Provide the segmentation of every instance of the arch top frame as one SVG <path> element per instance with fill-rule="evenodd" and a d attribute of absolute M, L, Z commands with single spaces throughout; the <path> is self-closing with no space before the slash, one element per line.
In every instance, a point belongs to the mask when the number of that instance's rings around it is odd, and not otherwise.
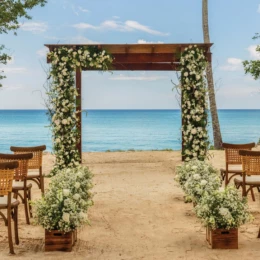
<path fill-rule="evenodd" d="M 179 71 L 181 68 L 180 62 L 181 54 L 187 47 L 197 45 L 198 48 L 203 49 L 206 58 L 208 62 L 211 62 L 211 53 L 210 49 L 213 43 L 176 43 L 172 44 L 158 43 L 151 43 L 147 44 L 45 44 L 50 52 L 57 48 L 62 47 L 72 48 L 76 50 L 81 47 L 97 47 L 106 50 L 114 59 L 112 63 L 111 71 Z M 86 71 L 93 71 L 96 69 L 84 68 L 76 68 L 76 88 L 78 93 L 77 100 L 77 106 L 76 110 L 78 111 L 79 122 L 77 126 L 80 134 L 80 140 L 77 147 L 80 155 L 80 162 L 82 162 L 82 97 L 82 87 L 81 70 Z M 47 63 L 51 62 L 47 57 Z M 182 143 L 182 150 L 183 148 L 183 141 Z"/>
<path fill-rule="evenodd" d="M 45 44 L 45 46 L 49 48 L 50 51 L 52 51 L 56 48 L 63 47 L 73 48 L 77 49 L 80 47 L 88 47 L 95 46 L 101 49 L 105 50 L 114 57 L 111 70 L 117 70 L 140 71 L 176 71 L 180 70 L 180 60 L 181 54 L 183 50 L 191 45 L 197 45 L 199 49 L 203 49 L 208 62 L 211 62 L 211 56 L 210 47 L 214 44 L 210 43 L 190 43 L 168 44 L 156 44 L 152 43 L 150 44 Z M 94 70 L 87 68 L 82 68 L 82 70 Z M 49 60 L 46 61 L 49 63 Z"/>

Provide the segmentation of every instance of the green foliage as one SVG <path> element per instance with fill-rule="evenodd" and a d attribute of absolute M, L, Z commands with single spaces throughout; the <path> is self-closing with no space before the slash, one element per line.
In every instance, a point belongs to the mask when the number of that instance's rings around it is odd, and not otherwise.
<path fill-rule="evenodd" d="M 237 228 L 241 225 L 249 221 L 253 218 L 249 211 L 246 197 L 241 199 L 238 190 L 234 187 L 229 186 L 222 190 L 216 190 L 210 193 L 206 193 L 202 198 L 199 203 L 195 208 L 196 215 L 201 219 L 204 225 L 209 227 L 213 229 L 219 228 L 220 229 L 224 229 Z"/>
<path fill-rule="evenodd" d="M 206 58 L 202 50 L 195 45 L 192 45 L 185 49 L 181 56 L 181 78 L 182 100 L 182 115 L 183 125 L 182 129 L 183 139 L 183 155 L 186 161 L 196 157 L 200 160 L 204 160 L 207 154 L 207 150 L 209 143 L 207 129 L 207 98 L 206 85 L 204 73 L 207 63 Z"/>
<path fill-rule="evenodd" d="M 8 33 L 10 31 L 14 31 L 14 34 L 16 34 L 16 30 L 18 29 L 20 25 L 19 22 L 19 18 L 22 18 L 31 19 L 31 17 L 28 13 L 28 10 L 30 10 L 37 5 L 44 6 L 47 1 L 48 0 L 21 0 L 17 1 L 13 0 L 1 0 L 0 3 L 0 34 Z M 3 49 L 5 48 L 4 45 L 0 45 L 0 64 L 2 64 L 6 65 L 7 61 L 10 60 L 10 55 L 9 57 L 6 53 L 2 53 Z M 4 71 L 0 71 L 0 76 L 0 80 L 4 78 L 7 78 L 3 75 L 1 75 L 1 73 Z M 0 87 L 2 87 L 2 85 L 0 82 Z"/>
<path fill-rule="evenodd" d="M 28 13 L 28 9 L 29 11 L 37 5 L 44 6 L 47 1 L 48 0 L 4 0 L 0 2 L 0 34 L 7 33 L 11 30 L 16 31 L 19 27 L 19 21 L 18 19 L 23 17 L 27 19 L 31 19 L 31 17 Z"/>
<path fill-rule="evenodd" d="M 259 79 L 260 77 L 260 60 L 252 60 L 250 61 L 246 60 L 242 62 L 244 63 L 243 64 L 244 68 L 246 74 L 251 74 L 255 80 Z M 256 48 L 256 50 L 259 54 L 260 52 L 260 46 L 259 44 Z M 256 39 L 260 37 L 257 33 L 256 36 L 252 39 Z"/>

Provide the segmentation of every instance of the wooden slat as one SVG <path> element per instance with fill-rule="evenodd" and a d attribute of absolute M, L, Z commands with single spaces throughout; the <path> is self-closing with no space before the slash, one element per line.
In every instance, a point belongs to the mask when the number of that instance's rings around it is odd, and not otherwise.
<path fill-rule="evenodd" d="M 174 54 L 170 53 L 131 53 L 128 54 L 113 54 L 115 64 L 116 63 L 146 63 L 165 62 L 178 62 L 179 60 L 179 55 Z"/>
<path fill-rule="evenodd" d="M 167 71 L 180 70 L 180 68 L 179 64 L 172 63 L 174 64 L 168 63 L 114 63 L 113 62 L 111 71 L 115 70 L 119 70 L 123 71 L 127 70 L 132 71 Z M 90 71 L 94 71 L 98 69 L 95 69 L 83 68 L 82 70 Z"/>

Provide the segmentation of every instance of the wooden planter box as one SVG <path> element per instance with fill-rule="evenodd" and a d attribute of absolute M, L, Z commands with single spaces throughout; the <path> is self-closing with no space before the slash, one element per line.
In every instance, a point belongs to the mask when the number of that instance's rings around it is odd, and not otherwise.
<path fill-rule="evenodd" d="M 76 230 L 66 233 L 56 230 L 49 231 L 45 230 L 45 251 L 62 251 L 71 252 L 72 250 L 72 248 L 77 240 L 77 232 Z"/>
<path fill-rule="evenodd" d="M 212 249 L 238 249 L 238 229 L 231 229 L 227 230 L 225 229 L 221 229 L 211 230 L 213 229 L 207 227 L 206 232 L 206 238 L 208 242 Z"/>

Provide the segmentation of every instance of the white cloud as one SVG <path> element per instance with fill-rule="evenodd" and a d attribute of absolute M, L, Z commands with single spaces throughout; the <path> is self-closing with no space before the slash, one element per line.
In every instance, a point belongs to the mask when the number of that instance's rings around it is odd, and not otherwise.
<path fill-rule="evenodd" d="M 81 12 L 85 12 L 86 13 L 91 12 L 89 10 L 84 8 L 80 6 L 78 8 Z"/>
<path fill-rule="evenodd" d="M 96 26 L 86 23 L 82 23 L 74 24 L 73 27 L 79 29 L 84 29 L 103 30 L 108 30 L 106 29 L 112 30 L 128 32 L 131 31 L 140 31 L 145 32 L 149 34 L 156 35 L 164 36 L 169 35 L 168 33 L 164 33 L 156 30 L 154 30 L 147 26 L 141 24 L 136 21 L 131 21 L 129 20 L 125 22 L 124 23 L 120 21 L 110 20 L 106 20 L 98 26 Z"/>
<path fill-rule="evenodd" d="M 139 44 L 144 44 L 151 43 L 160 44 L 164 42 L 161 41 L 155 42 L 143 40 L 144 39 L 140 39 L 136 42 Z"/>
<path fill-rule="evenodd" d="M 260 3 L 258 6 L 257 12 L 260 13 Z"/>
<path fill-rule="evenodd" d="M 228 58 L 227 60 L 227 64 L 220 67 L 221 70 L 230 71 L 234 71 L 241 70 L 242 68 L 242 59 L 234 58 Z"/>
<path fill-rule="evenodd" d="M 249 52 L 251 58 L 254 59 L 259 59 L 260 57 L 260 56 L 259 52 L 256 51 L 257 45 L 250 45 L 247 49 Z"/>
<path fill-rule="evenodd" d="M 66 42 L 70 43 L 81 44 L 97 44 L 101 42 L 94 41 L 82 36 L 78 36 L 76 37 L 72 37 L 66 40 Z"/>
<path fill-rule="evenodd" d="M 21 85 L 17 84 L 19 85 L 7 85 L 3 84 L 3 88 L 2 86 L 1 90 L 9 91 L 13 91 L 19 89 L 21 89 L 25 86 Z"/>
<path fill-rule="evenodd" d="M 41 33 L 46 31 L 48 27 L 46 23 L 42 22 L 26 22 L 22 24 L 20 24 L 20 28 L 25 31 L 29 31 L 33 33 Z"/>
<path fill-rule="evenodd" d="M 111 18 L 116 19 L 120 19 L 120 17 L 118 16 L 114 16 Z"/>
<path fill-rule="evenodd" d="M 136 81 L 155 81 L 164 79 L 168 79 L 168 77 L 164 76 L 126 76 L 122 74 L 118 75 L 120 76 L 116 76 L 108 78 L 108 79 L 113 80 L 123 80 L 127 81 L 131 80 Z"/>
<path fill-rule="evenodd" d="M 23 73 L 27 71 L 27 69 L 23 67 L 1 67 L 0 70 L 4 71 L 4 73 Z"/>
<path fill-rule="evenodd" d="M 39 57 L 46 57 L 49 50 L 47 47 L 44 47 L 40 49 L 36 52 Z"/>

